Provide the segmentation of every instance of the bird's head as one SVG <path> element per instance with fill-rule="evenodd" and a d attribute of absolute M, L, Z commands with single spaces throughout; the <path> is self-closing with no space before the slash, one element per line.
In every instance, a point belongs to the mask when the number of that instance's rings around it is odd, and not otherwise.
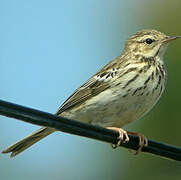
<path fill-rule="evenodd" d="M 138 55 L 142 56 L 146 58 L 153 58 L 160 55 L 161 59 L 164 54 L 167 47 L 168 43 L 178 38 L 180 38 L 180 36 L 168 36 L 156 30 L 152 30 L 146 29 L 148 30 L 142 30 L 138 32 L 129 38 L 126 42 L 125 47 L 125 51 L 127 51 L 132 54 L 133 53 L 134 55 Z"/>

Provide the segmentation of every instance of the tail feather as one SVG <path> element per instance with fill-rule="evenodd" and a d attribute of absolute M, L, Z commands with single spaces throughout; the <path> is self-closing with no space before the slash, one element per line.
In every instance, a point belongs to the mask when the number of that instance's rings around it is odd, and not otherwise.
<path fill-rule="evenodd" d="M 45 127 L 43 127 L 39 128 L 39 129 L 28 136 L 19 141 L 14 144 L 10 146 L 6 149 L 1 152 L 3 153 L 10 153 L 11 151 L 11 157 L 13 157 L 25 150 L 40 140 L 47 136 L 55 131 L 54 129 Z"/>

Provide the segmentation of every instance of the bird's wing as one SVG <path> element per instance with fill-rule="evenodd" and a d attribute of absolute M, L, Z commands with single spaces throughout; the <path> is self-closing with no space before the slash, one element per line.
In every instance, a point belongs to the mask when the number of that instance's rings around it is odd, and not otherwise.
<path fill-rule="evenodd" d="M 109 82 L 109 80 L 112 76 L 113 78 L 113 72 L 112 74 L 111 69 L 114 69 L 114 75 L 116 74 L 115 71 L 116 72 L 114 67 L 116 66 L 116 59 L 115 59 L 106 65 L 99 71 L 89 79 L 72 94 L 60 107 L 56 113 L 58 115 L 65 111 L 74 107 L 75 106 L 84 102 L 90 98 L 97 95 L 106 89 L 110 87 Z"/>

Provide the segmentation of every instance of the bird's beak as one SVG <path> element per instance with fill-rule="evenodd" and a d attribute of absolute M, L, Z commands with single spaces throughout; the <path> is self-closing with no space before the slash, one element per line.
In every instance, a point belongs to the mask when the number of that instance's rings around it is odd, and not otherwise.
<path fill-rule="evenodd" d="M 161 42 L 164 44 L 166 44 L 170 42 L 179 38 L 181 38 L 181 36 L 168 36 Z"/>

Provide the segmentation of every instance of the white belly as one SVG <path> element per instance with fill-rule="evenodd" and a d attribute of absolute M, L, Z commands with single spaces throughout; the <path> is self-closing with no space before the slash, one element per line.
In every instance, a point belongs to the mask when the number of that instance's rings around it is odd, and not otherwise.
<path fill-rule="evenodd" d="M 159 75 L 155 75 L 154 81 L 151 77 L 149 81 L 145 87 L 145 82 L 148 78 L 148 75 L 146 78 L 144 73 L 128 86 L 125 89 L 124 87 L 128 80 L 125 75 L 124 80 L 126 81 L 121 81 L 120 86 L 115 86 L 116 82 L 112 87 L 105 90 L 96 96 L 92 97 L 80 105 L 64 112 L 61 115 L 66 117 L 72 119 L 105 127 L 109 127 L 112 126 L 117 127 L 121 127 L 126 124 L 140 118 L 154 106 L 160 97 L 164 89 L 165 83 L 165 78 L 160 79 Z M 130 76 L 134 77 L 136 72 L 128 73 L 128 78 L 131 79 Z M 150 68 L 150 76 L 153 70 Z M 135 92 L 136 88 L 138 90 Z"/>
<path fill-rule="evenodd" d="M 88 100 L 80 106 L 71 110 L 62 113 L 62 115 L 68 118 L 88 123 L 105 127 L 109 127 L 112 126 L 117 127 L 121 127 L 126 124 L 140 118 L 154 106 L 160 97 L 164 89 L 162 83 L 162 90 L 160 85 L 157 90 L 152 93 L 152 87 L 147 87 L 147 89 L 145 89 L 138 91 L 133 97 L 132 95 L 134 91 L 130 91 L 130 95 L 129 93 L 125 98 L 123 93 L 116 93 L 109 89 L 94 97 L 89 100 Z M 142 96 L 142 91 L 149 92 L 149 94 L 144 93 Z M 119 89 L 116 91 L 120 91 Z"/>

